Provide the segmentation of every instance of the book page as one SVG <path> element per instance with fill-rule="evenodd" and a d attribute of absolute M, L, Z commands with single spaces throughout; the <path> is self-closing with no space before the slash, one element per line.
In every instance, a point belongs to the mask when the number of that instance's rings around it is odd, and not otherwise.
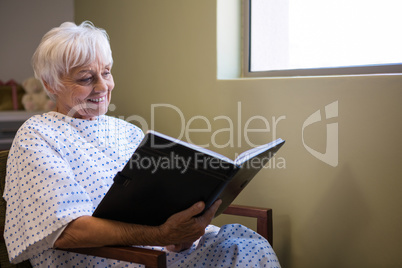
<path fill-rule="evenodd" d="M 208 149 L 180 140 L 152 130 L 148 130 L 147 133 L 150 133 L 156 136 L 158 136 L 170 141 L 174 143 L 180 144 L 187 147 L 199 152 L 206 154 L 224 161 L 234 164 L 234 161 L 229 158 L 222 155 L 218 153 Z"/>
<path fill-rule="evenodd" d="M 270 148 L 274 147 L 280 143 L 284 141 L 280 138 L 267 144 L 262 145 L 248 150 L 242 153 L 236 158 L 234 162 L 236 165 L 240 165 L 245 162 L 259 154 L 270 149 Z"/>

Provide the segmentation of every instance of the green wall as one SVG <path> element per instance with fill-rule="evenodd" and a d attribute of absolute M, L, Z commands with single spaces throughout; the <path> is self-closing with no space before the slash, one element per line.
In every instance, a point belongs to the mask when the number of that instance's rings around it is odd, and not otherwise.
<path fill-rule="evenodd" d="M 246 121 L 256 115 L 268 120 L 270 131 L 250 133 L 248 137 L 253 144 L 261 144 L 279 136 L 287 141 L 277 158 L 285 163 L 285 168 L 274 166 L 260 172 L 235 201 L 239 204 L 271 207 L 274 211 L 274 247 L 283 267 L 402 267 L 401 192 L 402 185 L 401 144 L 399 137 L 402 130 L 402 75 L 305 78 L 250 79 L 217 80 L 216 0 L 145 0 L 129 1 L 75 0 L 75 21 L 92 20 L 96 26 L 105 28 L 110 35 L 115 63 L 113 69 L 116 84 L 112 101 L 116 108 L 111 114 L 137 123 L 145 128 L 151 128 L 178 137 L 183 129 L 182 120 L 192 128 L 206 129 L 210 123 L 210 131 L 190 134 L 189 139 L 196 144 L 210 144 L 210 148 L 232 158 L 238 153 L 249 148 L 242 132 Z M 326 123 L 338 123 L 338 165 L 333 167 L 316 158 L 303 147 L 302 130 L 304 121 L 316 111 L 338 100 L 338 117 L 327 119 L 322 111 L 322 121 L 311 125 L 304 130 L 304 143 L 323 154 L 326 147 Z M 229 128 L 229 122 L 222 117 L 233 119 L 233 132 L 228 131 L 217 134 L 212 141 L 210 136 L 223 128 Z M 250 123 L 249 128 L 261 129 L 266 128 L 263 120 L 255 119 Z M 234 145 L 221 148 L 233 133 Z M 221 224 L 226 219 L 219 217 L 214 223 Z M 155 104 L 169 104 L 169 106 L 155 108 Z M 281 118 L 274 130 L 273 121 Z M 228 218 L 232 222 L 244 219 Z M 254 223 L 246 221 L 252 228 Z"/>

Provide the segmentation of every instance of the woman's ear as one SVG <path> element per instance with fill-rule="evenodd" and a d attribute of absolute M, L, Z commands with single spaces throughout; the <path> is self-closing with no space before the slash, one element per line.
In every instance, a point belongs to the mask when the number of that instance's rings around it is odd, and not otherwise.
<path fill-rule="evenodd" d="M 44 86 L 49 93 L 53 95 L 55 95 L 55 90 L 50 86 L 49 85 L 47 82 L 42 79 L 42 82 Z"/>

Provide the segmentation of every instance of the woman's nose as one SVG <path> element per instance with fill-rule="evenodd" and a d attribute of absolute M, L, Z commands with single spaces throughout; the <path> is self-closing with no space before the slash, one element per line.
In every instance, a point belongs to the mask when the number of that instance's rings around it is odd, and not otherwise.
<path fill-rule="evenodd" d="M 94 90 L 97 91 L 101 92 L 109 90 L 108 89 L 108 85 L 106 80 L 102 78 L 100 78 L 96 81 L 98 82 L 95 84 Z"/>

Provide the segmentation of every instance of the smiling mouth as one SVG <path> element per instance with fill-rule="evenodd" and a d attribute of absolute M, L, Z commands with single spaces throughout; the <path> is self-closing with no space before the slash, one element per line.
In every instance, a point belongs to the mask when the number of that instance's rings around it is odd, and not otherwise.
<path fill-rule="evenodd" d="M 106 97 L 104 95 L 103 97 L 94 99 L 88 99 L 88 101 L 97 103 L 105 101 Z"/>

